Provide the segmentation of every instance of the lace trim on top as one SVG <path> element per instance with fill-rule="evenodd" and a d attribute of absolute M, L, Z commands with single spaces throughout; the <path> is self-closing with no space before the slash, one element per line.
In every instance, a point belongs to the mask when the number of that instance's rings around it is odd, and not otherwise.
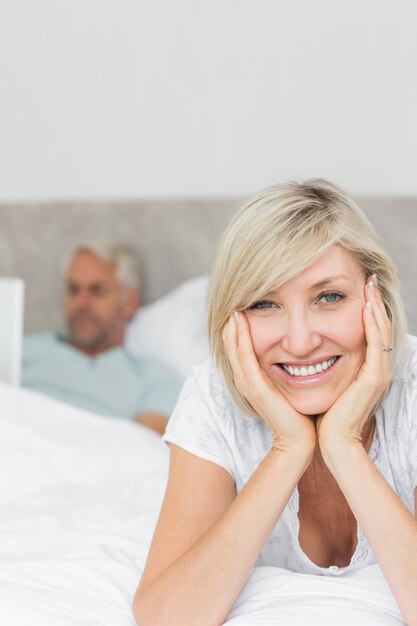
<path fill-rule="evenodd" d="M 349 565 L 342 567 L 332 565 L 328 567 L 321 567 L 316 564 L 304 553 L 299 542 L 299 531 L 300 527 L 298 515 L 299 509 L 299 495 L 298 486 L 296 486 L 292 495 L 287 505 L 289 516 L 289 528 L 299 556 L 303 562 L 307 563 L 310 567 L 323 574 L 334 573 L 342 574 L 349 569 L 363 565 L 370 551 L 370 547 L 359 525 L 357 523 L 357 544 Z M 376 424 L 373 439 L 367 456 L 380 471 L 380 439 L 378 429 L 378 417 L 376 414 Z"/>

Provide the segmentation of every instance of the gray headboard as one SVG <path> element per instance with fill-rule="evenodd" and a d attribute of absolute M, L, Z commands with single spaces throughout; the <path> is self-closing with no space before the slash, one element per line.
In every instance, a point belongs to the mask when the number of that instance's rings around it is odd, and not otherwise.
<path fill-rule="evenodd" d="M 67 202 L 8 205 L 0 205 L 0 276 L 18 276 L 24 279 L 26 286 L 25 330 L 31 331 L 62 328 L 60 278 L 60 257 L 74 245 L 83 240 L 100 237 L 111 238 L 136 247 L 141 253 L 145 263 L 144 302 L 151 302 L 188 278 L 208 272 L 215 243 L 226 222 L 240 204 L 240 200 L 199 199 L 137 201 Z M 398 266 L 411 330 L 417 335 L 417 283 L 415 276 L 417 265 L 417 198 L 368 198 L 361 202 Z"/>

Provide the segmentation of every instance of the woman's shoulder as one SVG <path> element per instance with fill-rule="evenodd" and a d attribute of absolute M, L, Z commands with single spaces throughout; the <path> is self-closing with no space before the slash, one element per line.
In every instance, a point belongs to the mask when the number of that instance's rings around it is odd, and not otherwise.
<path fill-rule="evenodd" d="M 241 484 L 243 475 L 249 475 L 254 469 L 252 461 L 265 453 L 268 441 L 268 430 L 265 424 L 254 418 L 244 414 L 233 401 L 212 358 L 210 358 L 199 365 L 195 366 L 185 382 L 163 438 L 166 442 L 173 443 L 198 456 L 222 466 L 230 473 L 237 484 Z"/>
<path fill-rule="evenodd" d="M 415 382 L 417 377 L 417 337 L 407 333 L 404 343 L 401 347 L 398 361 L 394 369 L 393 382 L 402 383 Z"/>
<path fill-rule="evenodd" d="M 211 355 L 201 363 L 193 367 L 184 384 L 183 390 L 182 394 L 183 398 L 192 396 L 203 400 L 207 406 L 215 406 L 219 409 L 221 405 L 232 409 L 232 402 L 226 388 L 223 380 L 215 364 L 213 357 Z"/>
<path fill-rule="evenodd" d="M 402 422 L 407 421 L 411 424 L 416 421 L 417 416 L 414 415 L 417 407 L 417 337 L 411 335 L 407 335 L 401 354 L 401 358 L 395 367 L 392 383 L 386 396 L 383 403 L 386 416 L 393 426 L 396 421 Z"/>
<path fill-rule="evenodd" d="M 410 335 L 406 335 L 406 348 L 408 351 L 409 356 L 413 367 L 413 370 L 414 374 L 417 367 L 417 336 Z"/>
<path fill-rule="evenodd" d="M 260 420 L 246 414 L 237 406 L 228 390 L 221 374 L 216 366 L 213 358 L 209 357 L 199 365 L 195 366 L 186 380 L 170 421 L 172 425 L 183 420 L 183 416 L 189 416 L 189 420 L 196 421 L 201 425 L 205 423 L 215 430 L 223 433 L 226 438 L 239 438 L 249 430 L 253 431 L 262 430 L 264 425 Z"/>

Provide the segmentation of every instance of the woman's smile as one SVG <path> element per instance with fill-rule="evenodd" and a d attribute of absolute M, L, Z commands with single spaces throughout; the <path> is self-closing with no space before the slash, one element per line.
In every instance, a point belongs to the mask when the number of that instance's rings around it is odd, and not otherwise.
<path fill-rule="evenodd" d="M 313 384 L 322 380 L 334 371 L 334 367 L 339 357 L 337 356 L 331 356 L 312 361 L 306 362 L 301 362 L 281 363 L 277 364 L 283 371 L 283 375 L 295 379 L 293 383 Z"/>
<path fill-rule="evenodd" d="M 267 295 L 265 299 L 246 310 L 254 349 L 260 365 L 274 384 L 283 394 L 295 409 L 304 414 L 316 414 L 325 412 L 354 380 L 365 358 L 366 346 L 363 317 L 365 277 L 357 260 L 341 246 L 335 245 L 297 276 Z"/>

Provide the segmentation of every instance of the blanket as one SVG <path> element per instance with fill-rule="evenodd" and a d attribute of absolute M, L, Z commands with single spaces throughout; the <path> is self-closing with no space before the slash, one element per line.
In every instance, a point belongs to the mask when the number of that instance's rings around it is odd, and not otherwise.
<path fill-rule="evenodd" d="M 344 576 L 332 577 L 293 573 L 283 569 L 271 567 L 256 567 L 228 616 L 227 626 L 247 626 L 251 625 L 276 626 L 360 626 L 405 626 L 404 620 L 378 565 L 373 565 L 359 569 Z"/>
<path fill-rule="evenodd" d="M 132 598 L 144 564 L 163 495 L 166 480 L 168 455 L 166 447 L 157 435 L 143 427 L 126 421 L 96 416 L 36 394 L 0 384 L 0 623 L 9 626 L 101 626 L 134 625 L 131 610 Z"/>
<path fill-rule="evenodd" d="M 142 426 L 118 419 L 97 416 L 34 393 L 0 383 L 0 623 L 9 626 L 134 626 L 131 608 L 133 596 L 142 572 L 162 500 L 168 472 L 168 450 L 157 435 Z M 297 624 L 391 626 L 405 625 L 400 613 L 377 565 L 346 577 L 330 578 L 296 574 L 275 568 L 255 568 L 225 623 L 232 626 Z"/>

